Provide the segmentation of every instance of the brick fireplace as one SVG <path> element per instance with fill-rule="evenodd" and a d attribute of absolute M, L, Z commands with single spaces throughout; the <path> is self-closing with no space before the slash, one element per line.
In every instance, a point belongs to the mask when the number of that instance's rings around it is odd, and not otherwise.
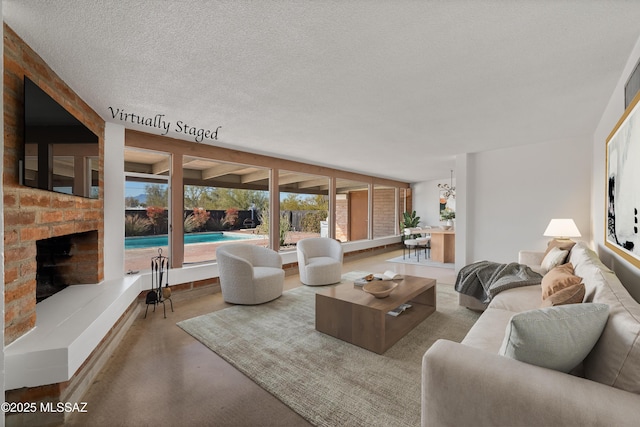
<path fill-rule="evenodd" d="M 103 246 L 104 235 L 103 200 L 104 122 L 95 111 L 85 104 L 13 30 L 4 24 L 4 153 L 3 175 L 5 238 L 4 244 L 5 254 L 5 346 L 33 329 L 36 323 L 36 286 L 38 241 L 72 235 L 73 257 L 69 258 L 81 263 L 83 268 L 89 274 L 74 274 L 80 283 L 98 283 L 104 279 Z M 25 75 L 35 82 L 99 137 L 100 148 L 99 186 L 100 190 L 99 199 L 88 199 L 25 187 L 18 184 L 18 161 L 23 145 L 23 84 Z"/>
<path fill-rule="evenodd" d="M 36 241 L 37 254 L 36 259 L 37 264 L 36 277 L 36 302 L 38 303 L 60 291 L 68 286 L 82 284 L 93 284 L 98 283 L 98 234 L 96 230 L 82 233 L 75 233 Z"/>

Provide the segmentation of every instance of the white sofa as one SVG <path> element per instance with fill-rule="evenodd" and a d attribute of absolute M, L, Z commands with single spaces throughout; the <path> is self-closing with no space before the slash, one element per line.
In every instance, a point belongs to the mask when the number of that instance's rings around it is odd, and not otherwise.
<path fill-rule="evenodd" d="M 516 288 L 501 292 L 493 299 L 461 343 L 439 340 L 424 354 L 422 369 L 422 426 L 640 426 L 640 306 L 629 294 L 614 273 L 607 268 L 586 244 L 578 242 L 570 252 L 568 261 L 574 265 L 576 275 L 582 278 L 586 289 L 584 302 L 606 303 L 609 307 L 609 315 L 598 341 L 579 367 L 571 373 L 564 373 L 499 355 L 507 327 L 515 314 L 539 308 L 542 302 L 542 289 L 540 285 Z M 521 252 L 520 262 L 535 265 L 541 264 L 543 253 Z M 566 349 L 570 351 L 573 345 L 566 341 Z"/>

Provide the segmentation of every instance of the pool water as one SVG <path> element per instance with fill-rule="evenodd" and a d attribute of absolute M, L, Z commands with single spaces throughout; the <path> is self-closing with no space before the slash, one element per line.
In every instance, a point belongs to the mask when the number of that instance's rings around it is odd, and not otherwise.
<path fill-rule="evenodd" d="M 184 244 L 203 243 L 207 243 L 228 242 L 247 239 L 252 239 L 257 236 L 252 235 L 228 234 L 221 232 L 208 232 L 204 233 L 190 233 L 184 235 Z M 147 236 L 125 237 L 125 249 L 133 249 L 168 246 L 168 235 L 159 235 L 157 236 Z"/>

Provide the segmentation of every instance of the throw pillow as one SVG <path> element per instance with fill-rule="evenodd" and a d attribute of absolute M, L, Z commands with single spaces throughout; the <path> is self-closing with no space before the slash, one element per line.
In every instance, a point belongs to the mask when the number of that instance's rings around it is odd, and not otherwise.
<path fill-rule="evenodd" d="M 561 305 L 570 304 L 577 304 L 583 302 L 586 290 L 585 285 L 581 283 L 582 284 L 577 285 L 573 285 L 563 289 L 551 295 L 544 300 L 541 305 L 541 308 Z"/>
<path fill-rule="evenodd" d="M 586 303 L 583 304 L 564 305 L 527 311 L 514 315 L 507 326 L 505 336 L 499 354 L 523 362 L 567 373 L 583 361 L 597 342 L 606 324 L 609 313 L 609 305 L 599 303 Z"/>
<path fill-rule="evenodd" d="M 541 266 L 546 273 L 556 266 L 564 264 L 569 252 L 566 250 L 559 249 L 558 247 L 553 247 L 547 254 L 544 258 L 542 262 Z"/>
<path fill-rule="evenodd" d="M 547 248 L 544 253 L 545 257 L 549 251 L 555 247 L 562 250 L 567 250 L 569 253 L 573 247 L 576 243 L 574 241 L 566 239 L 552 239 L 548 244 Z"/>
<path fill-rule="evenodd" d="M 573 267 L 571 263 L 567 263 L 553 268 L 543 276 L 541 283 L 542 291 L 542 299 L 545 299 L 554 293 L 573 285 L 577 285 L 582 282 L 582 278 L 574 275 Z"/>

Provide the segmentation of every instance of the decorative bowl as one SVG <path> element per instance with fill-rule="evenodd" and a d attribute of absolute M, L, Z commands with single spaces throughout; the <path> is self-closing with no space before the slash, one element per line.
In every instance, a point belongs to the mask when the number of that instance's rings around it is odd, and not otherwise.
<path fill-rule="evenodd" d="M 452 226 L 448 225 L 443 225 L 440 227 L 444 230 L 448 230 L 452 228 Z"/>
<path fill-rule="evenodd" d="M 365 284 L 362 289 L 366 292 L 372 295 L 377 298 L 384 298 L 388 297 L 391 293 L 399 284 L 395 282 L 385 281 L 373 281 Z"/>

